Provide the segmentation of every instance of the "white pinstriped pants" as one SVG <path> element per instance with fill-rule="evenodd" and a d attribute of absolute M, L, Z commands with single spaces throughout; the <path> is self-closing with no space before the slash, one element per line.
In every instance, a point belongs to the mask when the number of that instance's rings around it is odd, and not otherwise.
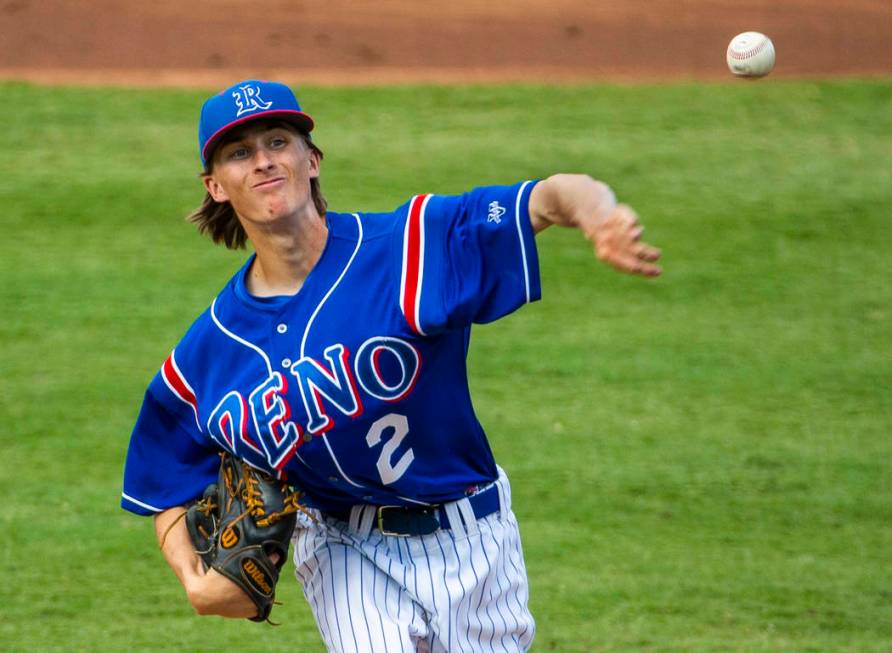
<path fill-rule="evenodd" d="M 510 487 L 502 469 L 497 483 L 502 510 L 468 524 L 463 515 L 472 514 L 465 498 L 446 507 L 452 528 L 421 536 L 385 536 L 371 528 L 374 509 L 362 506 L 353 508 L 349 526 L 332 519 L 322 519 L 316 524 L 300 520 L 293 539 L 295 569 L 328 651 L 340 653 L 383 653 L 448 652 L 511 653 L 528 650 L 536 628 L 528 607 L 528 584 L 517 523 L 510 506 Z"/>

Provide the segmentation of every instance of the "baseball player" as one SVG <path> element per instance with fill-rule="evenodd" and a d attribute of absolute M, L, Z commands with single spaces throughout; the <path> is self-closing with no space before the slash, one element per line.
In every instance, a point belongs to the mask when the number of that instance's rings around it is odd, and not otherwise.
<path fill-rule="evenodd" d="M 318 184 L 322 154 L 309 137 L 314 124 L 286 85 L 248 79 L 208 99 L 201 110 L 199 136 L 206 200 L 191 218 L 216 241 L 235 249 L 250 240 L 255 251 L 184 335 L 150 383 L 128 448 L 121 507 L 141 515 L 153 515 L 165 556 L 198 613 L 251 618 L 257 610 L 236 585 L 212 569 L 205 571 L 179 516 L 216 476 L 221 449 L 304 490 L 312 519 L 301 515 L 292 540 L 294 570 L 330 651 L 524 651 L 533 642 L 534 622 L 528 608 L 528 585 L 508 479 L 495 461 L 469 399 L 466 362 L 471 323 L 493 321 L 541 297 L 535 234 L 553 224 L 579 228 L 592 243 L 599 259 L 626 273 L 656 277 L 659 251 L 640 241 L 642 228 L 630 207 L 617 204 L 609 187 L 587 176 L 558 174 L 544 180 L 478 188 L 457 197 L 420 193 L 389 213 L 328 212 Z"/>

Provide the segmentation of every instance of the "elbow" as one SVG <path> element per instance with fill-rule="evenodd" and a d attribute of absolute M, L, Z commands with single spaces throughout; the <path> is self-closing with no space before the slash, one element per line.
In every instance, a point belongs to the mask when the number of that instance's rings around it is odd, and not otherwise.
<path fill-rule="evenodd" d="M 219 596 L 213 592 L 208 584 L 202 582 L 203 579 L 197 578 L 190 582 L 186 583 L 185 587 L 188 600 L 196 615 L 202 616 L 217 615 L 221 615 L 222 602 Z"/>
<path fill-rule="evenodd" d="M 207 616 L 215 614 L 212 604 L 204 594 L 198 591 L 192 590 L 187 590 L 187 597 L 196 615 L 203 616 Z"/>

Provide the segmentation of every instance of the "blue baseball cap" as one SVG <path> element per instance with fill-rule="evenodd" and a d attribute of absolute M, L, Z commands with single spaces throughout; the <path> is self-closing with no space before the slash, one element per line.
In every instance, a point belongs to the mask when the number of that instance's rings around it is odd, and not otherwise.
<path fill-rule="evenodd" d="M 309 115 L 303 112 L 292 90 L 286 85 L 275 82 L 256 80 L 247 80 L 238 83 L 207 99 L 202 107 L 199 125 L 199 150 L 202 163 L 205 167 L 215 145 L 219 143 L 222 136 L 232 128 L 259 118 L 275 118 L 291 123 L 304 133 L 308 133 L 314 128 L 314 121 Z"/>

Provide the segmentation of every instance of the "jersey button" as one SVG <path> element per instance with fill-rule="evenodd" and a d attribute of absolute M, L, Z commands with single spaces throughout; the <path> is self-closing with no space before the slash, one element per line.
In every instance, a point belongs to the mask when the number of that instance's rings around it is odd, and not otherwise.
<path fill-rule="evenodd" d="M 292 360 L 288 358 L 284 358 L 281 362 L 282 367 L 285 368 L 290 368 L 292 364 Z"/>
<path fill-rule="evenodd" d="M 338 478 L 334 476 L 331 476 L 327 479 L 332 483 L 337 483 L 339 479 Z"/>
<path fill-rule="evenodd" d="M 287 329 L 287 325 L 285 323 L 281 323 L 277 325 L 277 333 L 282 334 L 286 333 Z"/>

